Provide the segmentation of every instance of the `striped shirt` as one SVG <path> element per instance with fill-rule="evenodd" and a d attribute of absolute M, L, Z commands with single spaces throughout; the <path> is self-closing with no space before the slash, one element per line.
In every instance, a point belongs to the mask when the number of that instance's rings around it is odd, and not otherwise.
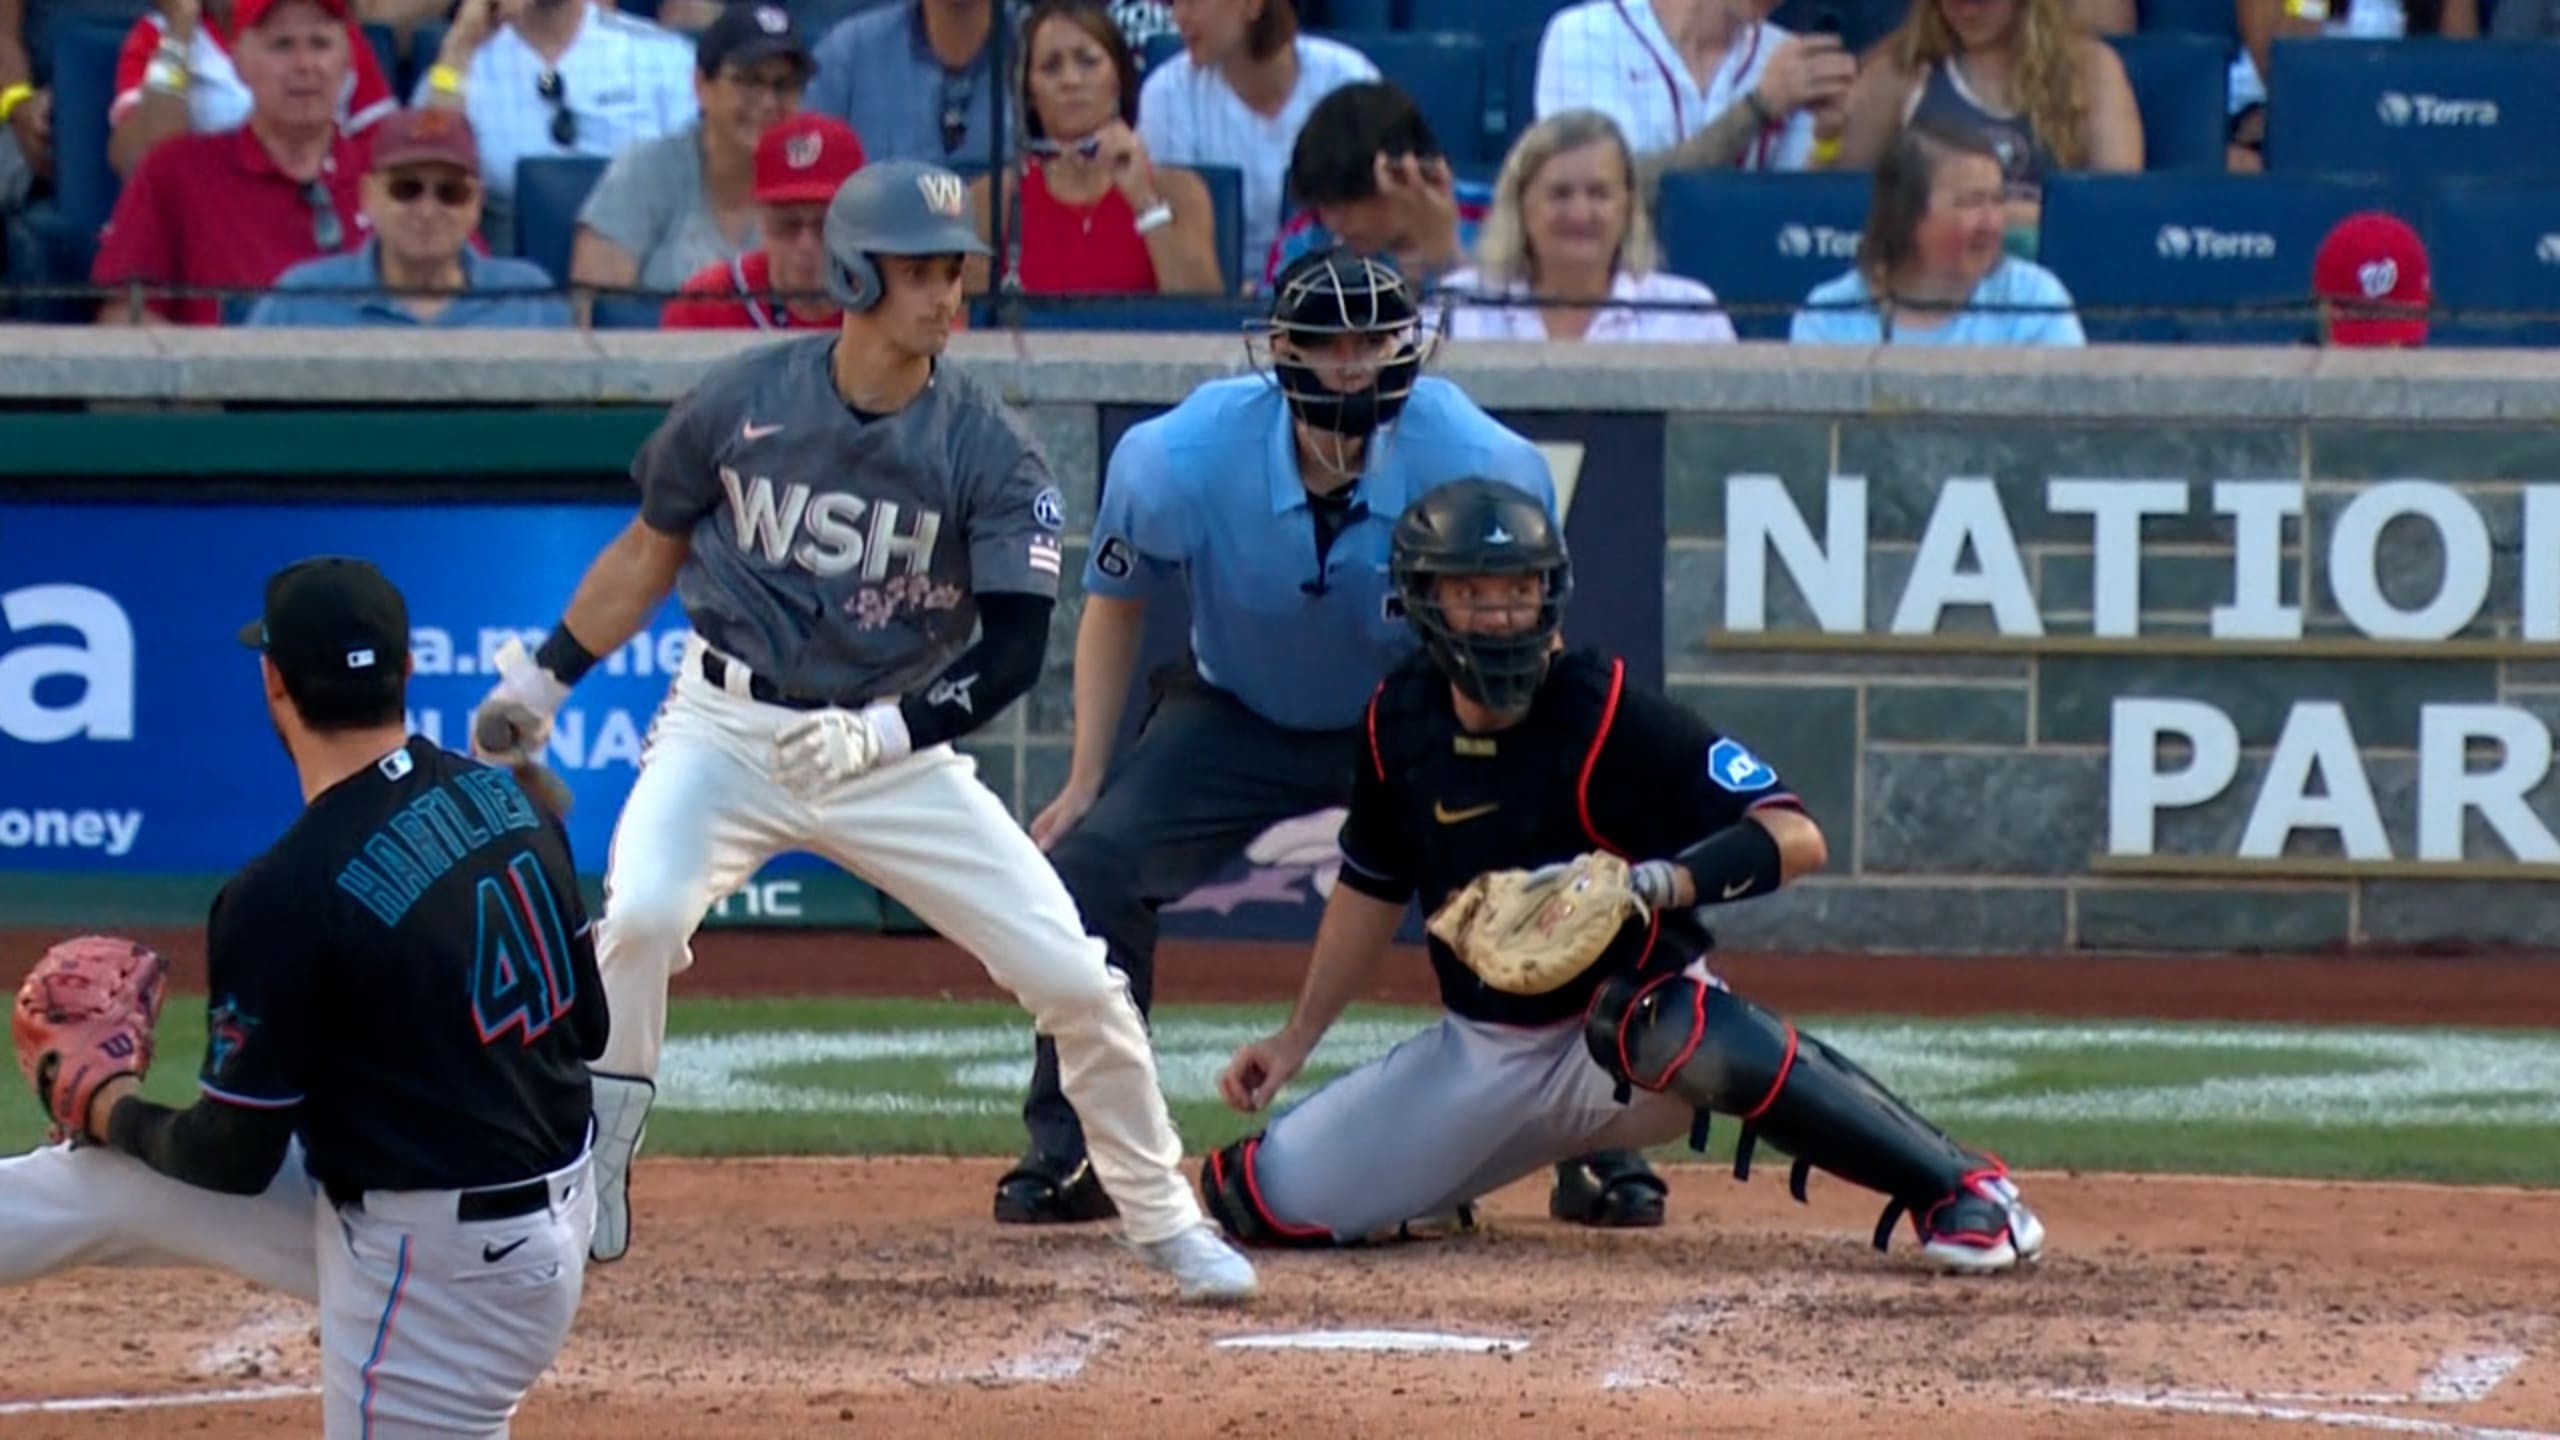
<path fill-rule="evenodd" d="M 1335 41 L 1303 34 L 1294 42 L 1299 71 L 1296 86 L 1276 114 L 1265 116 L 1249 108 L 1216 70 L 1203 70 L 1185 52 L 1163 62 L 1148 75 L 1141 89 L 1139 131 L 1152 159 L 1163 165 L 1233 167 L 1243 177 L 1243 254 L 1267 253 L 1280 229 L 1285 181 L 1296 137 L 1315 104 L 1341 85 L 1381 78 L 1377 66 L 1357 50 Z"/>
<path fill-rule="evenodd" d="M 1760 82 L 1772 54 L 1793 36 L 1784 28 L 1761 21 L 1738 30 L 1710 82 L 1703 90 L 1647 0 L 1587 0 L 1557 12 L 1546 27 L 1535 73 L 1535 107 L 1539 119 L 1579 108 L 1602 111 L 1616 123 L 1639 156 L 1669 151 L 1703 130 Z M 1809 166 L 1815 140 L 1813 114 L 1803 110 L 1762 131 L 1744 151 L 1738 168 L 1749 170 L 1803 170 Z"/>
<path fill-rule="evenodd" d="M 689 126 L 699 110 L 694 91 L 695 47 L 691 40 L 619 10 L 587 5 L 583 24 L 553 66 L 509 24 L 496 29 L 473 57 L 465 79 L 465 109 L 479 144 L 488 205 L 482 229 L 494 246 L 508 248 L 513 231 L 513 201 L 518 163 L 523 159 L 582 155 L 609 159 L 628 147 Z M 542 76 L 557 71 L 560 107 L 575 118 L 573 143 L 562 145 L 553 138 L 555 107 L 541 97 Z M 411 103 L 427 103 L 427 81 L 422 74 Z"/>

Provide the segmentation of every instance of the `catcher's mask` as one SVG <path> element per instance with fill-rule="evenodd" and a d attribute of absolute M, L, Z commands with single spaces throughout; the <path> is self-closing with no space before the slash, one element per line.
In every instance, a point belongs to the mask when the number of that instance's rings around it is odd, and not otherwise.
<path fill-rule="evenodd" d="M 1420 305 L 1410 284 L 1390 263 L 1337 246 L 1303 255 L 1277 277 L 1270 317 L 1259 323 L 1262 355 L 1254 355 L 1257 367 L 1267 362 L 1295 417 L 1310 428 L 1344 442 L 1365 440 L 1396 419 L 1410 398 L 1428 356 Z M 1346 343 L 1344 337 L 1358 337 L 1367 343 Z"/>
<path fill-rule="evenodd" d="M 1412 503 L 1400 519 L 1392 539 L 1391 576 L 1407 620 L 1440 668 L 1462 695 L 1500 714 L 1525 710 L 1548 672 L 1571 586 L 1570 560 L 1563 537 L 1535 495 L 1497 480 L 1466 479 L 1438 487 Z M 1439 590 L 1442 576 L 1538 576 L 1543 583 L 1534 624 L 1522 629 L 1492 634 L 1454 622 Z"/>

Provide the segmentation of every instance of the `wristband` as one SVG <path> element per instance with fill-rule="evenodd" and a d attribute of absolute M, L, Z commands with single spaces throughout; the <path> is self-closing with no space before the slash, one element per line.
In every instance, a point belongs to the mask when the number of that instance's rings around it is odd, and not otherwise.
<path fill-rule="evenodd" d="M 35 87 L 29 82 L 18 82 L 0 90 L 0 124 L 7 124 L 17 108 L 35 95 Z"/>
<path fill-rule="evenodd" d="M 911 734 L 899 701 L 881 701 L 865 707 L 859 714 L 878 740 L 877 763 L 886 764 L 905 758 L 912 750 Z"/>
<path fill-rule="evenodd" d="M 438 61 L 430 67 L 427 73 L 428 86 L 432 92 L 459 97 L 463 92 L 463 80 L 461 74 L 451 66 Z"/>
<path fill-rule="evenodd" d="M 1691 873 L 1696 905 L 1713 905 L 1766 895 L 1778 889 L 1782 880 L 1781 857 L 1775 837 L 1763 826 L 1746 818 L 1700 841 L 1671 858 Z"/>
<path fill-rule="evenodd" d="M 1137 233 L 1143 236 L 1170 225 L 1174 219 L 1174 212 L 1169 203 L 1160 199 L 1136 217 L 1135 226 Z"/>
<path fill-rule="evenodd" d="M 547 671 L 565 687 L 576 685 L 597 662 L 598 657 L 591 652 L 569 631 L 564 618 L 545 638 L 534 657 L 538 666 Z"/>
<path fill-rule="evenodd" d="M 1828 167 L 1836 163 L 1841 147 L 1840 139 L 1835 138 L 1818 138 L 1813 145 L 1811 156 L 1816 165 Z"/>
<path fill-rule="evenodd" d="M 153 59 L 146 67 L 145 78 L 147 88 L 174 96 L 183 96 L 187 87 L 188 73 L 184 67 L 162 56 Z"/>

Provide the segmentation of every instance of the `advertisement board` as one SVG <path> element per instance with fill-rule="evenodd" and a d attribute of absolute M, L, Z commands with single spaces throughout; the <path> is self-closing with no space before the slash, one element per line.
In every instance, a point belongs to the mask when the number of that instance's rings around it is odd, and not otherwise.
<path fill-rule="evenodd" d="M 590 557 L 629 520 L 628 504 L 12 504 L 0 535 L 0 874 L 216 875 L 232 871 L 276 838 L 301 809 L 298 783 L 267 716 L 255 660 L 235 632 L 259 613 L 264 579 L 282 565 L 311 554 L 342 553 L 373 559 L 408 597 L 412 623 L 411 730 L 461 748 L 470 709 L 489 687 L 493 655 L 510 635 L 536 645 L 560 612 Z M 576 792 L 570 832 L 582 872 L 601 873 L 612 824 L 636 774 L 642 739 L 681 655 L 686 626 L 672 599 L 631 643 L 602 662 L 563 708 L 547 758 Z M 790 907 L 794 891 L 774 879 L 819 865 L 799 856 L 776 867 L 735 911 Z"/>
<path fill-rule="evenodd" d="M 1631 678 L 1658 685 L 1663 662 L 1663 424 L 1662 416 L 1500 412 L 1494 417 L 1537 443 L 1546 455 L 1566 517 L 1567 542 L 1579 562 L 1566 627 L 1570 642 L 1598 646 L 1626 657 Z M 1310 938 L 1341 861 L 1335 842 L 1342 814 L 1338 808 L 1290 818 L 1268 828 L 1228 870 L 1162 911 L 1162 929 L 1167 935 L 1228 939 L 1301 940 Z M 1189 614 L 1178 598 L 1150 606 L 1139 679 L 1125 710 L 1121 749 L 1131 742 L 1146 708 L 1146 675 L 1160 665 L 1181 660 L 1187 648 Z M 1164 412 L 1162 407 L 1103 406 L 1100 419 L 1100 453 L 1106 459 L 1127 429 Z"/>

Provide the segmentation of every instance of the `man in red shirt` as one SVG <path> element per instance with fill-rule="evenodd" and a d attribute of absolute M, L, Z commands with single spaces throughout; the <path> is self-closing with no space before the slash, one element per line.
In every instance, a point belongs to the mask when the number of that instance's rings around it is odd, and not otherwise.
<path fill-rule="evenodd" d="M 662 310 L 661 328 L 752 328 L 769 331 L 834 326 L 839 322 L 840 308 L 825 294 L 823 221 L 827 206 L 841 184 L 864 164 L 864 152 L 856 133 L 835 117 L 803 111 L 766 129 L 754 154 L 754 197 L 759 206 L 763 247 L 730 260 L 711 263 L 690 277 Z"/>
<path fill-rule="evenodd" d="M 233 53 L 261 7 L 253 0 L 159 0 L 158 8 L 135 22 L 122 45 L 115 73 L 115 94 L 110 109 L 110 161 L 119 175 L 129 177 L 149 150 L 164 140 L 183 133 L 227 131 L 245 122 L 253 103 Z M 363 132 L 398 106 L 370 45 L 350 19 L 346 25 L 351 61 L 334 94 L 337 120 L 350 134 Z"/>
<path fill-rule="evenodd" d="M 179 135 L 153 147 L 125 186 L 102 237 L 91 278 L 101 286 L 263 288 L 294 263 L 351 248 L 365 238 L 358 183 L 367 169 L 368 139 L 349 139 L 337 125 L 337 105 L 351 61 L 346 0 L 238 0 L 233 57 L 252 100 L 247 122 L 235 131 Z M 224 296 L 148 296 L 138 313 L 127 295 L 107 300 L 101 322 L 219 324 L 226 312 Z M 255 295 L 241 294 L 227 308 L 243 314 Z"/>

